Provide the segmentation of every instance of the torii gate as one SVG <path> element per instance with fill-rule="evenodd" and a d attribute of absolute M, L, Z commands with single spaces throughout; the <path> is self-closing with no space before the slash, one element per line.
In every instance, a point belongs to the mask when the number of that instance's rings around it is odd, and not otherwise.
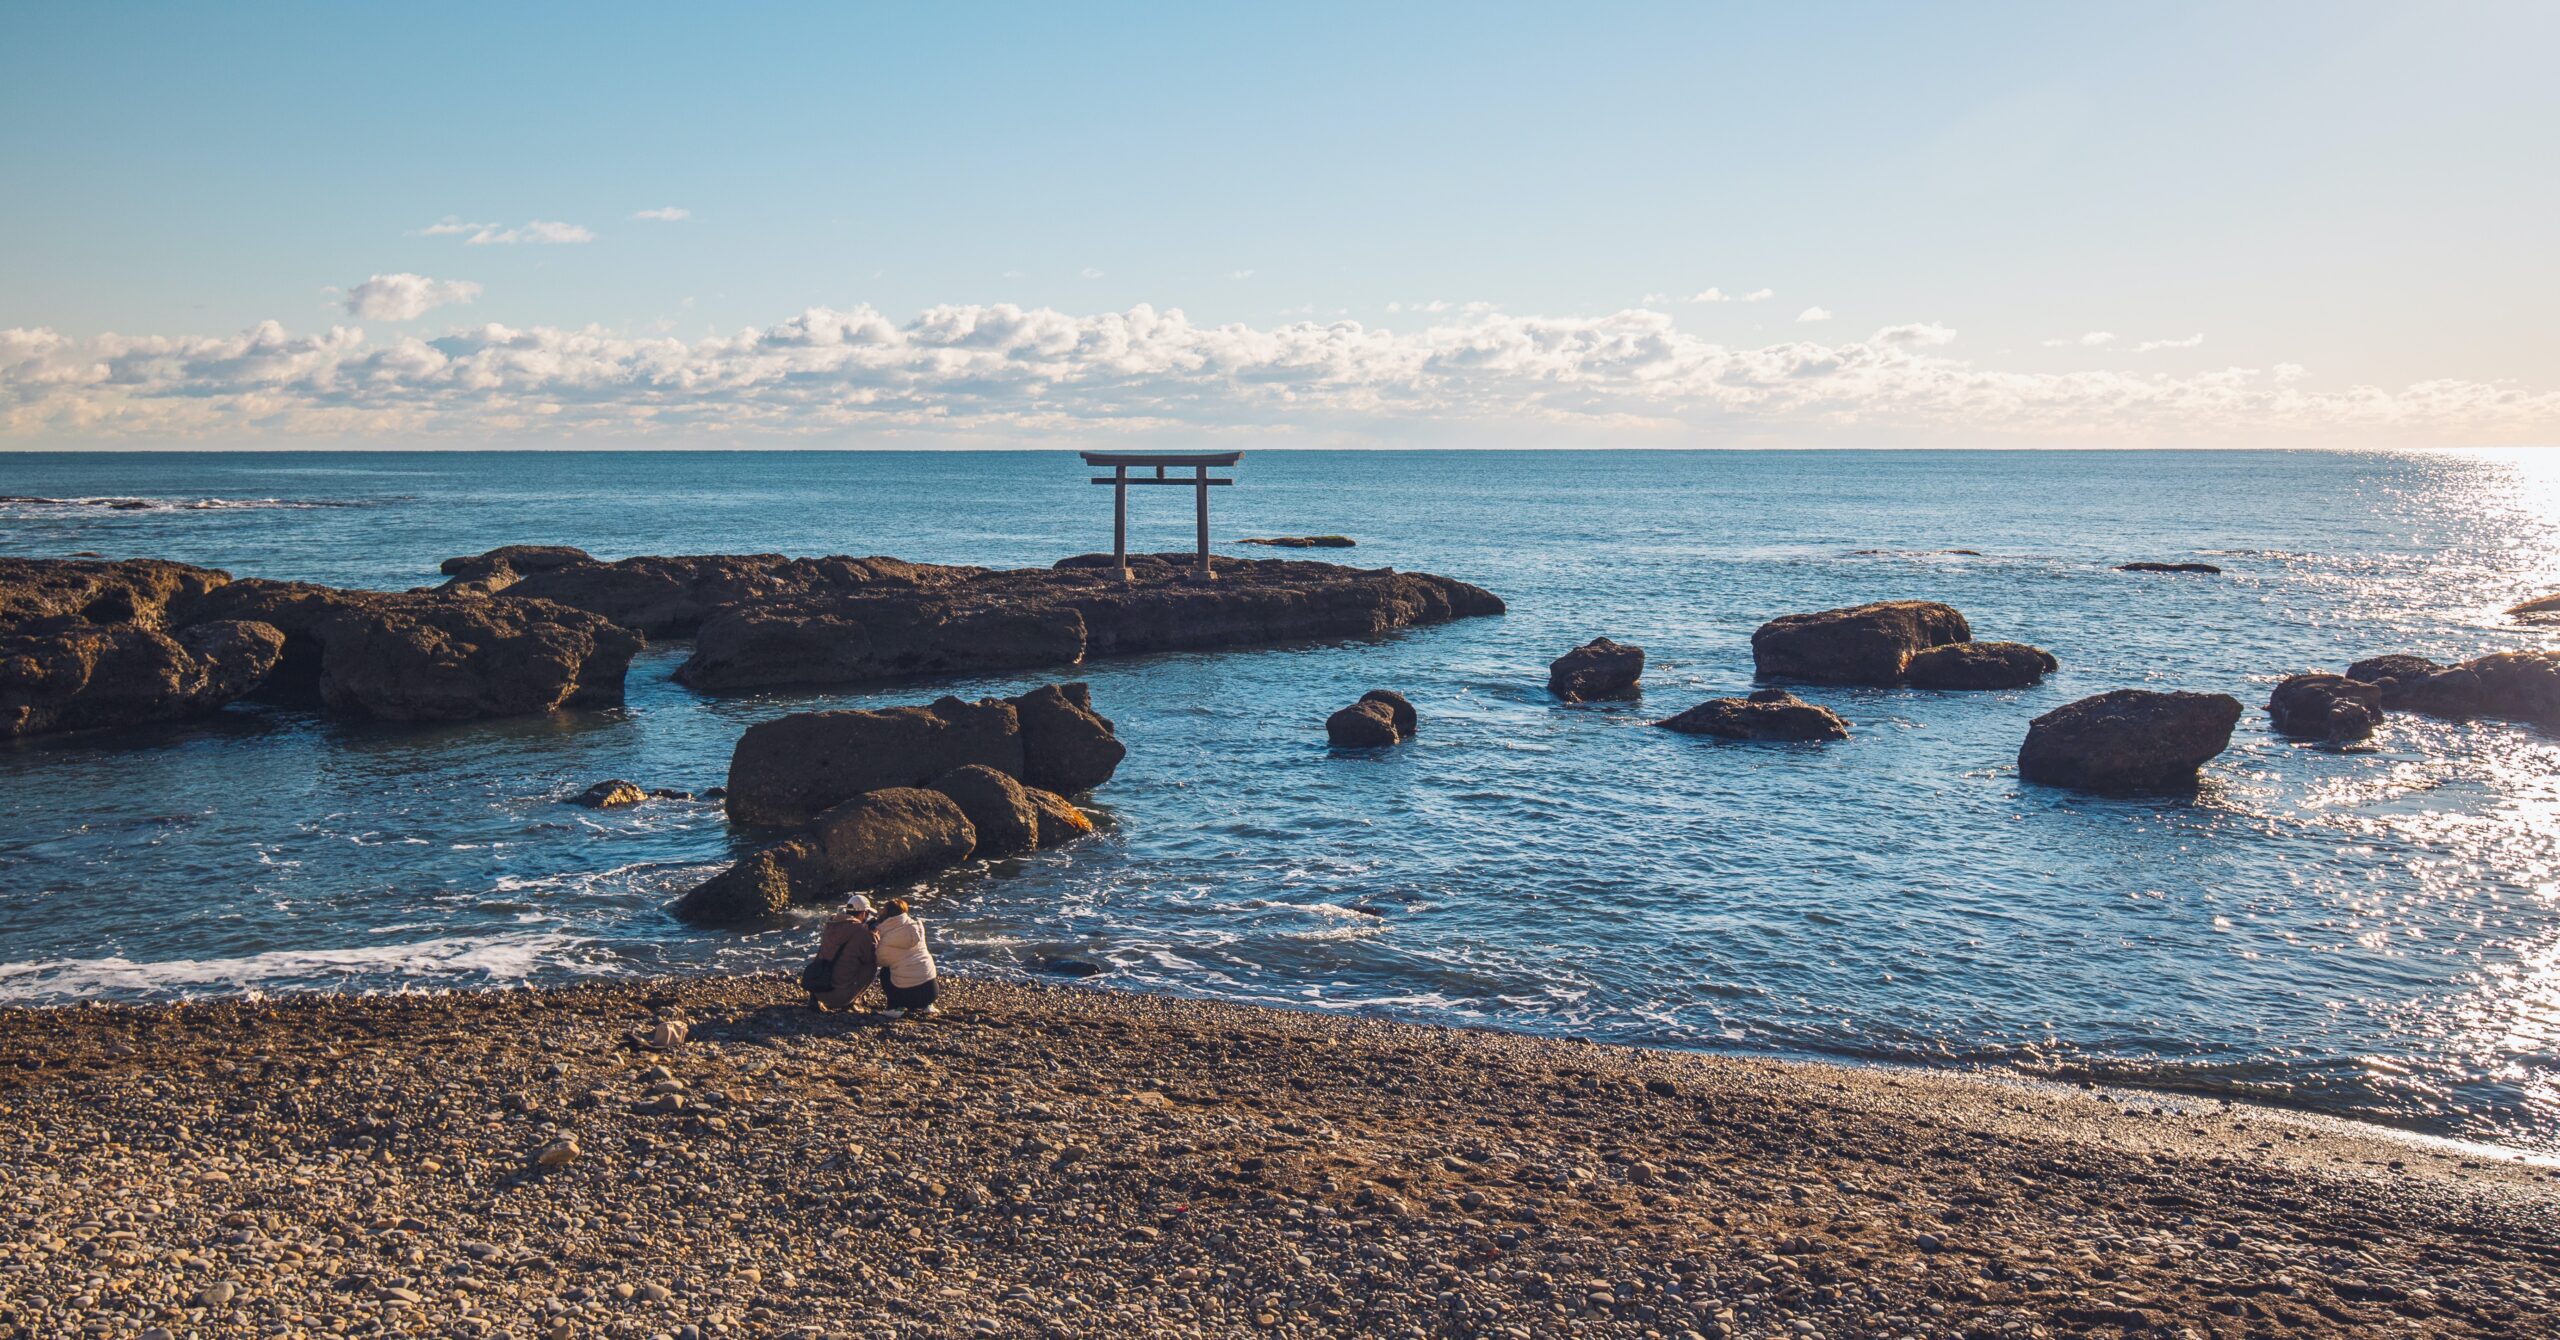
<path fill-rule="evenodd" d="M 1234 484 L 1232 477 L 1212 477 L 1210 469 L 1235 466 L 1243 452 L 1234 451 L 1218 453 L 1170 454 L 1080 452 L 1087 466 L 1112 467 L 1112 476 L 1092 478 L 1091 483 L 1114 487 L 1114 560 L 1124 580 L 1133 579 L 1127 565 L 1127 488 L 1134 485 L 1193 487 L 1196 494 L 1197 555 L 1191 579 L 1197 581 L 1215 580 L 1210 564 L 1209 488 Z M 1168 468 L 1191 468 L 1190 477 L 1167 477 Z M 1131 468 L 1153 469 L 1152 476 L 1131 477 Z"/>

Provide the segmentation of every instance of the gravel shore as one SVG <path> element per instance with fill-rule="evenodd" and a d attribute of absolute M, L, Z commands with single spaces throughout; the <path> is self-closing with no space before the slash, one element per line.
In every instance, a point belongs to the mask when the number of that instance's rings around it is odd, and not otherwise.
<path fill-rule="evenodd" d="M 1694 1056 L 1087 989 L 957 980 L 938 1019 L 902 1021 L 808 1012 L 784 979 L 761 976 L 460 994 L 0 1010 L 0 1337 L 353 1336 L 1491 1335 L 1495 1336 L 2550 1335 L 2560 1312 L 2560 1171 L 2467 1149 L 2220 1103 L 1914 1073 Z"/>

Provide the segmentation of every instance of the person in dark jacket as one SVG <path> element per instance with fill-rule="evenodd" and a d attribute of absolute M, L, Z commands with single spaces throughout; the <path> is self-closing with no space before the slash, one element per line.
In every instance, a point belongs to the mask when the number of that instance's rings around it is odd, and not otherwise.
<path fill-rule="evenodd" d="M 832 961 L 831 988 L 812 995 L 812 1005 L 821 1010 L 846 1011 L 854 1008 L 878 973 L 877 934 L 873 926 L 873 908 L 866 896 L 854 895 L 840 914 L 826 923 L 822 931 L 817 956 L 819 962 Z"/>

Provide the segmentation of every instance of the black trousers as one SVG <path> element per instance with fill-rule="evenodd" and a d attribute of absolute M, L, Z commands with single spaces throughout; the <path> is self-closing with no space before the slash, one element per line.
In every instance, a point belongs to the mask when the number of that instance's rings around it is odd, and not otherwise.
<path fill-rule="evenodd" d="M 883 970 L 881 979 L 887 1008 L 917 1009 L 934 1004 L 938 993 L 938 979 L 929 979 L 915 986 L 901 987 L 892 984 L 887 971 Z"/>

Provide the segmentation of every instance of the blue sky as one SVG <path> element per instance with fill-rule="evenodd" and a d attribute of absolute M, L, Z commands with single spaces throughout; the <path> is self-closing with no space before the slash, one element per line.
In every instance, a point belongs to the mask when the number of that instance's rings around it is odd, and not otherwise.
<path fill-rule="evenodd" d="M 2552 336 L 2560 149 L 2560 9 L 2548 5 L 1080 6 L 8 6 L 0 49 L 0 445 L 969 444 L 1219 434 L 1264 444 L 2468 444 L 2560 441 Z"/>

